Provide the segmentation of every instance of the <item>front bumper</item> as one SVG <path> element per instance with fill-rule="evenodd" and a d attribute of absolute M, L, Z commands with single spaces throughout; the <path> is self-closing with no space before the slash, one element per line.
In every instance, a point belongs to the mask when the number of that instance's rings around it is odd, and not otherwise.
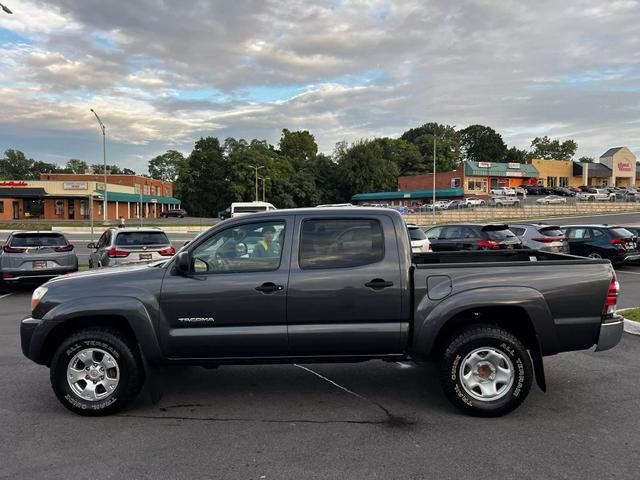
<path fill-rule="evenodd" d="M 20 326 L 20 330 L 21 348 L 24 356 L 38 363 L 39 363 L 37 358 L 31 354 L 31 345 L 33 336 L 38 326 L 42 323 L 42 319 L 35 319 L 30 317 L 22 320 Z"/>
<path fill-rule="evenodd" d="M 615 316 L 601 324 L 597 345 L 595 351 L 602 351 L 610 349 L 617 345 L 620 341 L 622 337 L 624 329 L 624 319 L 619 316 Z"/>

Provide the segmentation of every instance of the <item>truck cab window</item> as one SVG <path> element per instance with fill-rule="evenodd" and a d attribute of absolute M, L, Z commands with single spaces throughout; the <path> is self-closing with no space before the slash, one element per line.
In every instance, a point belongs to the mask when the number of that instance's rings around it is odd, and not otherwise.
<path fill-rule="evenodd" d="M 362 266 L 380 261 L 384 258 L 384 241 L 381 224 L 376 220 L 344 219 L 323 219 L 319 220 L 307 220 L 303 222 L 300 240 L 299 264 L 302 269 L 343 268 Z"/>
<path fill-rule="evenodd" d="M 267 271 L 279 269 L 285 230 L 285 222 L 261 222 L 232 227 L 218 233 L 196 247 L 192 253 L 194 273 L 222 273 Z"/>

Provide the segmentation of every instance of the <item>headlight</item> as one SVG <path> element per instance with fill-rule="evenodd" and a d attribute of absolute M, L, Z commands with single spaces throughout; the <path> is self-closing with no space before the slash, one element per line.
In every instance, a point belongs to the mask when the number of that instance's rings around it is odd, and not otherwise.
<path fill-rule="evenodd" d="M 42 298 L 44 297 L 48 290 L 48 288 L 43 286 L 40 286 L 34 290 L 31 300 L 31 310 L 33 311 L 39 304 Z"/>

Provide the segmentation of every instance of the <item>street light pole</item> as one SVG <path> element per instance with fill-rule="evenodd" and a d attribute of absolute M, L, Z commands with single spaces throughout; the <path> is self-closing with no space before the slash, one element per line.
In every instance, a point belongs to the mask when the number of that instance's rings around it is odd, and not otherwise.
<path fill-rule="evenodd" d="M 436 186 L 436 138 L 434 134 L 433 167 L 433 177 L 432 200 L 432 223 L 436 224 L 435 216 L 436 212 L 435 211 Z"/>
<path fill-rule="evenodd" d="M 264 168 L 264 166 L 251 165 L 250 167 L 255 169 L 255 200 L 257 203 L 258 199 L 258 170 L 262 168 Z"/>
<path fill-rule="evenodd" d="M 102 131 L 103 139 L 103 161 L 104 165 L 103 167 L 104 179 L 104 183 L 103 187 L 104 191 L 103 210 L 103 219 L 106 223 L 107 217 L 107 209 L 108 205 L 107 200 L 107 180 L 106 157 L 106 136 L 105 132 L 106 128 L 97 113 L 91 108 L 91 112 L 93 112 L 99 124 Z"/>
<path fill-rule="evenodd" d="M 270 180 L 270 178 L 268 177 L 259 177 L 262 181 L 262 201 L 265 202 L 265 186 L 266 180 Z"/>

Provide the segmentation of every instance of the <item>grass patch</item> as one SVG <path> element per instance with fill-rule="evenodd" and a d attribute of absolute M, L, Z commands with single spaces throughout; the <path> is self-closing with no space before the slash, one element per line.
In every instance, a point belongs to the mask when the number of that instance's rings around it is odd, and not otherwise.
<path fill-rule="evenodd" d="M 626 310 L 621 313 L 624 318 L 638 322 L 640 322 L 640 308 L 632 308 L 634 309 Z"/>

